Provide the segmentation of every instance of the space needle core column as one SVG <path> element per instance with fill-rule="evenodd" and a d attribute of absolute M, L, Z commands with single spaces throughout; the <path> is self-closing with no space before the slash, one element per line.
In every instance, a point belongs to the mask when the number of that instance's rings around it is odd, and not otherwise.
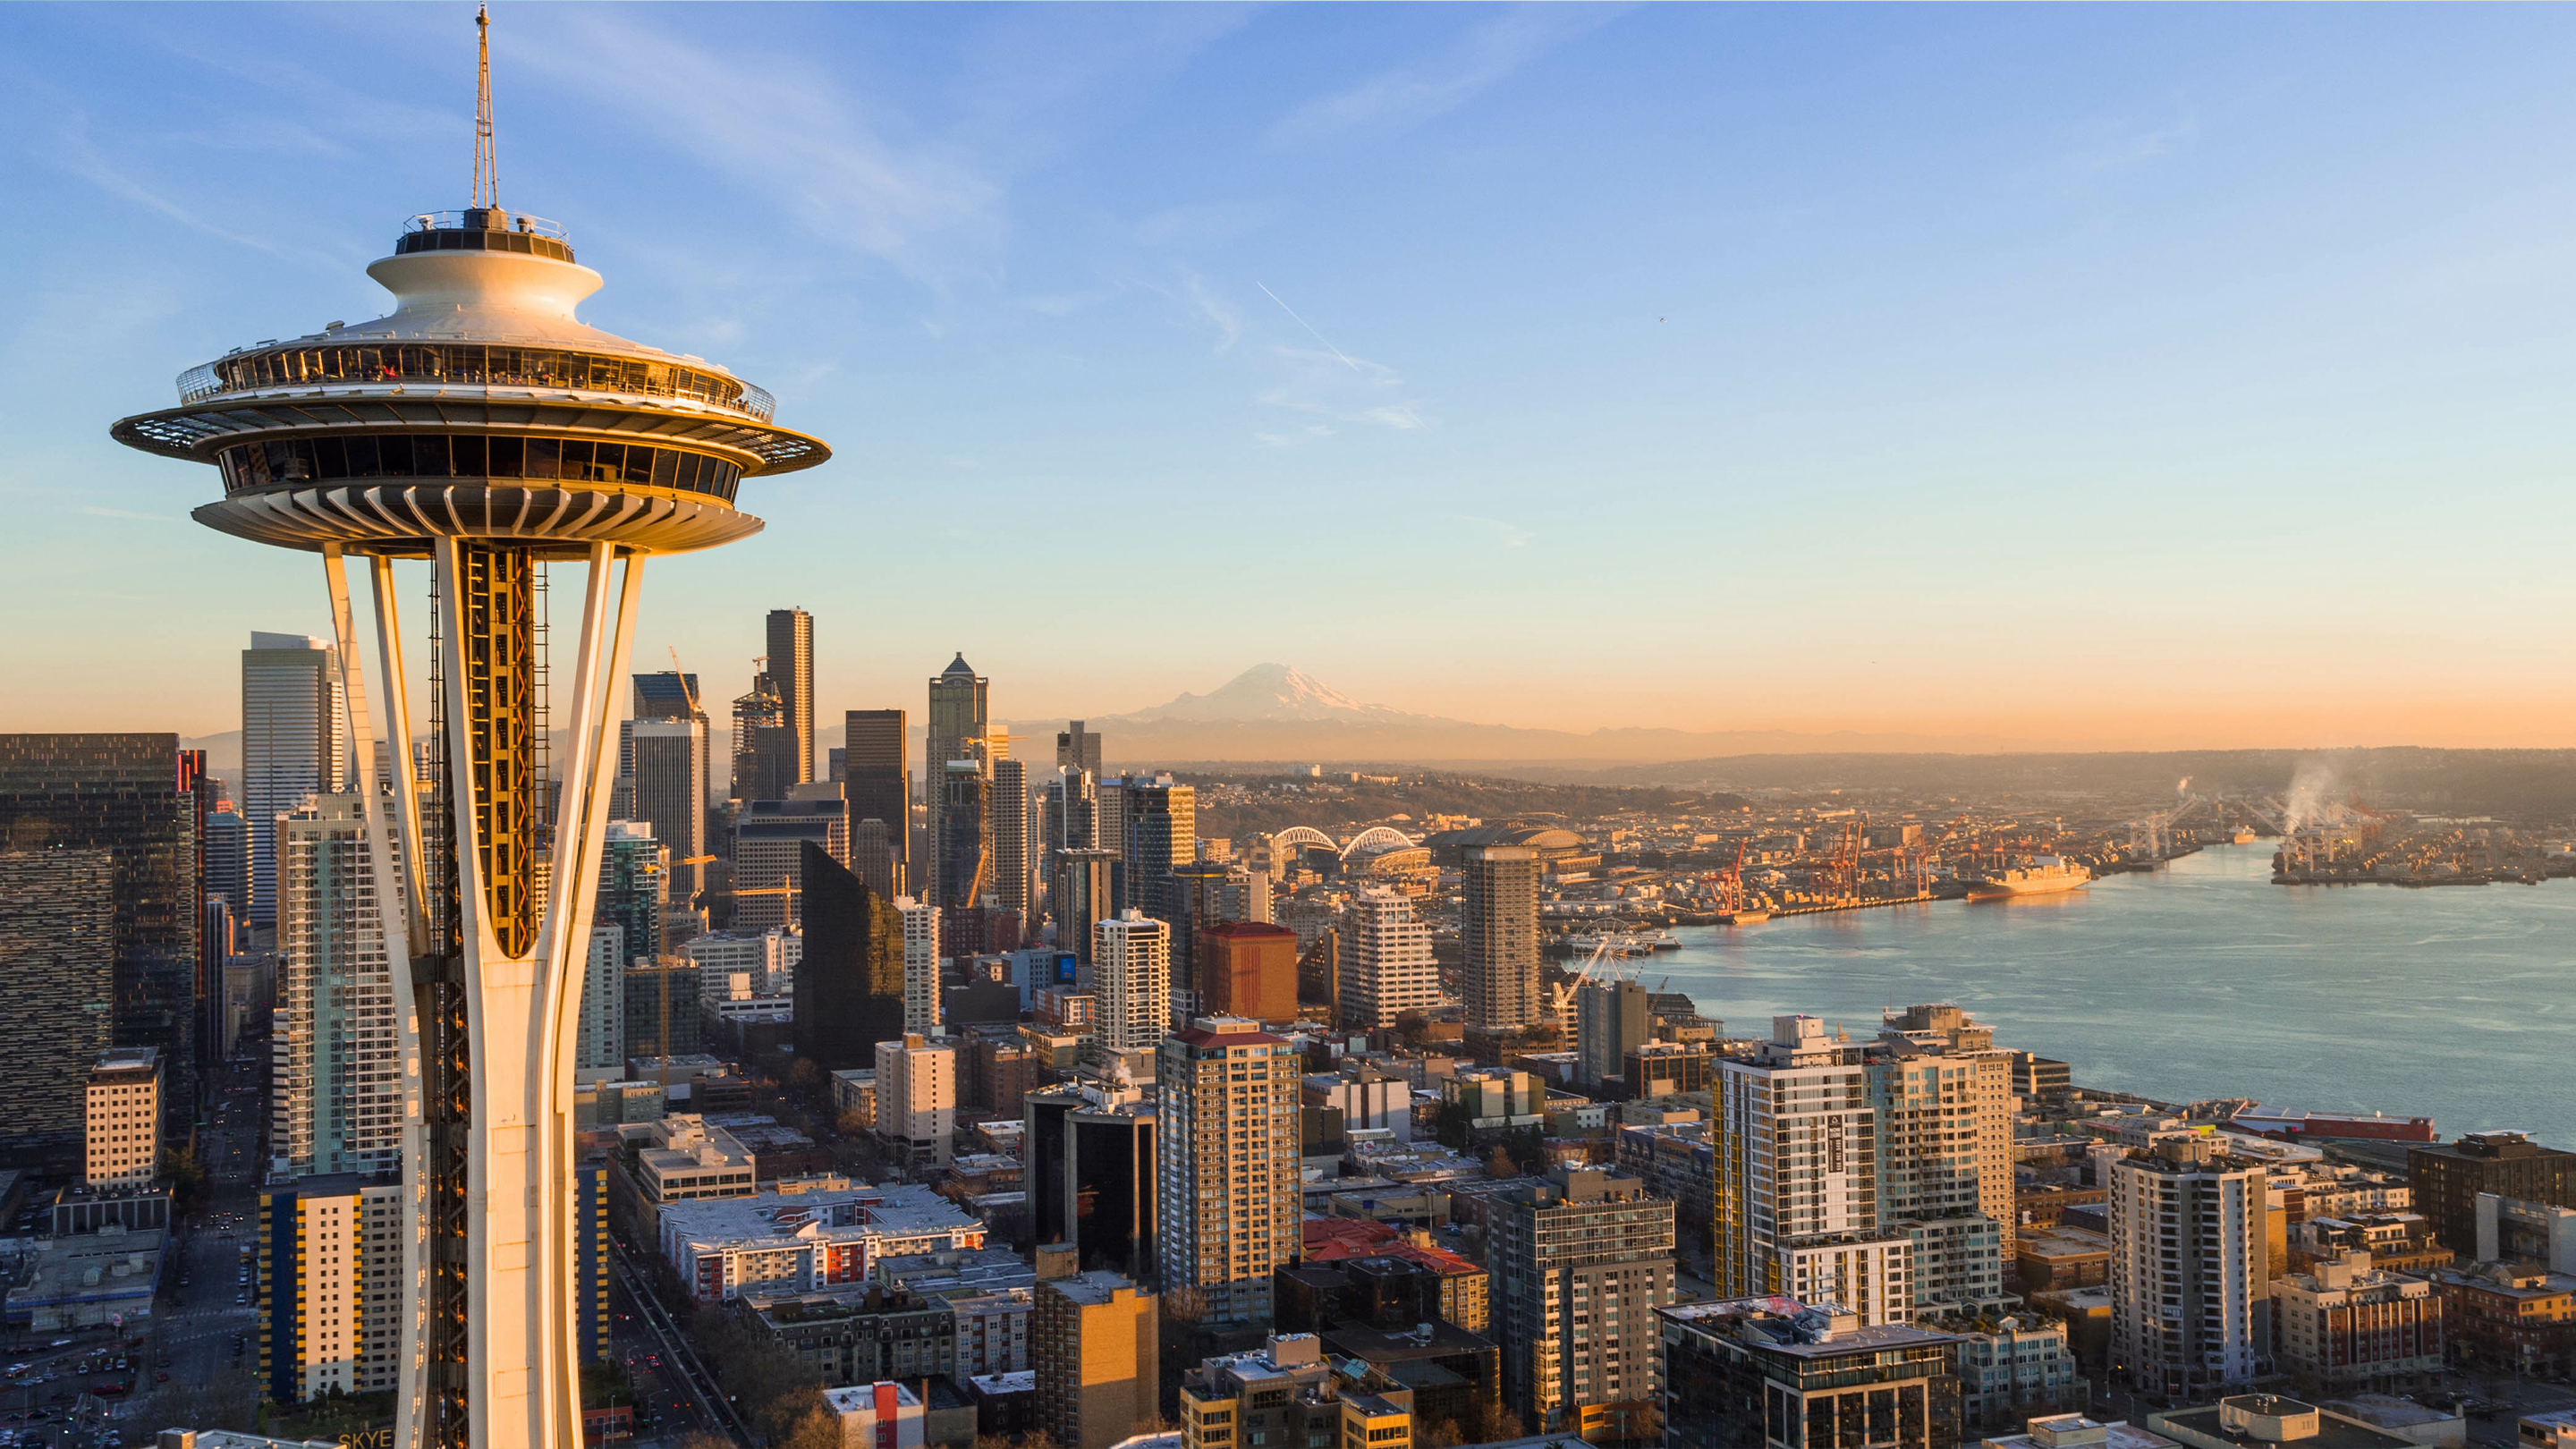
<path fill-rule="evenodd" d="M 401 1030 L 412 1305 L 402 1324 L 397 1449 L 571 1449 L 581 1443 L 571 1093 L 580 990 L 617 751 L 610 733 L 646 556 L 726 544 L 763 526 L 733 505 L 741 478 L 813 466 L 829 457 L 820 441 L 774 426 L 770 398 L 714 364 L 662 352 L 581 324 L 574 307 L 602 284 L 555 224 L 499 207 L 484 154 L 474 208 L 415 217 L 369 273 L 397 299 L 387 317 L 236 351 L 179 378 L 181 406 L 121 419 L 111 436 L 137 449 L 218 466 L 224 496 L 195 510 L 199 522 L 242 538 L 321 554 L 344 662 L 360 658 L 343 559 L 367 560 L 376 608 L 381 715 L 351 667 L 353 756 L 373 782 L 375 720 L 391 747 L 389 793 L 367 811 Z M 424 800 L 415 795 L 392 560 L 427 558 L 435 580 L 432 762 Z M 541 769 L 546 640 L 543 575 L 549 561 L 586 564 L 559 798 L 546 810 Z M 421 830 L 423 816 L 447 821 L 445 848 Z"/>

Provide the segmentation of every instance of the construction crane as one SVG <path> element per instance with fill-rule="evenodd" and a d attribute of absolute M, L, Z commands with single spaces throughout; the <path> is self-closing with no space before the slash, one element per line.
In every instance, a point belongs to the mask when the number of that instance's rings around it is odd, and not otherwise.
<path fill-rule="evenodd" d="M 682 668 L 674 646 L 666 646 L 673 665 L 673 672 L 678 681 L 688 708 L 693 716 L 703 712 L 689 676 Z"/>
<path fill-rule="evenodd" d="M 1706 872 L 1702 878 L 1714 901 L 1714 908 L 1721 913 L 1733 913 L 1743 909 L 1742 867 L 1747 843 L 1739 839 L 1733 860 L 1724 870 Z"/>
<path fill-rule="evenodd" d="M 1616 963 L 1618 959 L 1605 939 L 1571 975 L 1571 979 L 1562 983 L 1551 983 L 1552 1009 L 1561 1027 L 1568 1024 L 1575 993 L 1580 986 L 1594 979 L 1594 973 L 1606 961 Z"/>

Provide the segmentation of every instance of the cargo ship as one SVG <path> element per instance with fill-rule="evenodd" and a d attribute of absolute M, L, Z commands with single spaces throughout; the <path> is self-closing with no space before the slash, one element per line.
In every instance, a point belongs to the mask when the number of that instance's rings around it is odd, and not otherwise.
<path fill-rule="evenodd" d="M 2061 892 L 2082 887 L 2091 881 L 2091 872 L 2085 867 L 2056 856 L 2038 856 L 2027 866 L 1999 870 L 1985 877 L 1968 882 L 1968 895 L 1972 900 Z"/>

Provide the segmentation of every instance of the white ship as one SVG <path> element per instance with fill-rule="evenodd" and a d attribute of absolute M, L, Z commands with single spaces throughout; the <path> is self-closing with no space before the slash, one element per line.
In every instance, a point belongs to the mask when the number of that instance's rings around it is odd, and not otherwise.
<path fill-rule="evenodd" d="M 1969 883 L 1968 896 L 1973 899 L 2054 893 L 2080 888 L 2090 882 L 2090 869 L 2057 856 L 2037 856 L 2028 866 L 2003 869 Z"/>

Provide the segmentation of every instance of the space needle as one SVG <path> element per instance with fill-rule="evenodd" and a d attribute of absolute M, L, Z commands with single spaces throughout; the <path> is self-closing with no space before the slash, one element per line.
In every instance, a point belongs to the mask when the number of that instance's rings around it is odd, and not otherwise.
<path fill-rule="evenodd" d="M 366 269 L 396 300 L 389 316 L 233 351 L 178 378 L 179 406 L 121 419 L 111 436 L 134 448 L 218 467 L 223 495 L 193 512 L 202 524 L 256 542 L 319 554 L 348 693 L 351 757 L 371 780 L 379 729 L 392 763 L 388 807 L 366 812 L 404 1064 L 405 1268 L 413 1289 L 401 1327 L 396 1449 L 565 1449 L 580 1444 L 572 1083 L 580 990 L 617 754 L 612 729 L 646 558 L 728 544 L 763 527 L 734 504 L 743 479 L 811 467 L 830 456 L 821 441 L 774 425 L 772 398 L 717 365 L 623 339 L 578 321 L 576 306 L 603 284 L 556 224 L 501 205 L 493 147 L 487 18 L 477 16 L 482 39 L 472 206 L 409 218 L 389 254 Z M 432 576 L 429 769 L 416 773 L 393 561 L 427 558 Z M 586 564 L 568 699 L 548 660 L 544 573 L 549 563 Z M 361 559 L 372 587 L 379 700 L 363 680 L 346 564 Z M 570 725 L 556 799 L 545 798 L 547 713 Z M 424 817 L 445 821 L 446 848 L 421 830 Z"/>

